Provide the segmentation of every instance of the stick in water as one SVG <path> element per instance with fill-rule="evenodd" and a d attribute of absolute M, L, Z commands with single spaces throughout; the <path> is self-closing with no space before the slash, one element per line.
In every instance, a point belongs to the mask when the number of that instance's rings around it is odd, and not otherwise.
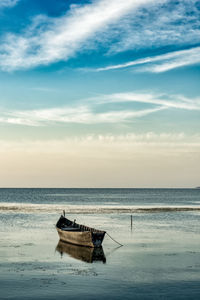
<path fill-rule="evenodd" d="M 133 225 L 132 218 L 132 214 L 131 217 L 131 231 L 132 229 L 132 223 Z"/>

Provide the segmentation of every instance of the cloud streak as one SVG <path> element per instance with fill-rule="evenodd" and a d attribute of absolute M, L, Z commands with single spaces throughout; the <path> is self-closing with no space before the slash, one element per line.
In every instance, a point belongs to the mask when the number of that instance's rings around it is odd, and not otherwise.
<path fill-rule="evenodd" d="M 2 117 L 0 117 L 0 123 L 5 123 L 10 124 L 32 126 L 41 126 L 48 125 L 52 123 L 56 124 L 61 123 L 65 124 L 69 123 L 86 124 L 112 123 L 127 122 L 135 118 L 143 117 L 147 115 L 165 109 L 162 107 L 158 107 L 150 109 L 146 109 L 137 111 L 132 110 L 110 111 L 103 113 L 96 113 L 92 111 L 90 107 L 86 106 L 81 106 L 73 108 L 68 107 L 50 109 L 27 111 L 15 111 L 4 113 Z"/>
<path fill-rule="evenodd" d="M 71 6 L 71 9 L 63 16 L 59 18 L 51 18 L 44 16 L 37 16 L 34 20 L 32 25 L 26 29 L 23 35 L 8 33 L 4 38 L 4 43 L 1 44 L 0 51 L 0 65 L 3 70 L 13 70 L 21 68 L 28 68 L 40 65 L 45 65 L 62 60 L 67 60 L 75 55 L 79 51 L 86 46 L 88 40 L 95 37 L 95 35 L 102 30 L 106 30 L 109 25 L 117 21 L 123 16 L 142 5 L 154 2 L 156 0 L 128 0 L 124 1 L 118 0 L 110 0 L 109 2 L 105 0 L 97 0 L 91 4 L 79 6 L 75 5 Z"/>
<path fill-rule="evenodd" d="M 141 118 L 153 113 L 157 113 L 160 111 L 168 109 L 177 109 L 193 111 L 200 111 L 200 98 L 191 99 L 178 95 L 174 95 L 168 96 L 164 94 L 142 93 L 137 93 L 130 92 L 126 93 L 118 93 L 103 95 L 93 98 L 91 98 L 80 101 L 81 105 L 75 106 L 61 107 L 35 110 L 13 111 L 5 111 L 1 113 L 0 119 L 0 123 L 30 126 L 46 126 L 52 124 L 67 124 L 71 123 L 84 124 L 113 124 L 130 122 L 136 118 Z M 129 104 L 133 105 L 135 103 L 141 103 L 145 106 L 139 110 L 134 108 Z M 113 104 L 113 108 L 106 108 L 106 104 Z M 116 104 L 120 104 L 121 110 L 117 110 Z"/>
<path fill-rule="evenodd" d="M 163 94 L 143 93 L 139 93 L 129 92 L 127 93 L 116 93 L 109 95 L 105 95 L 98 97 L 96 97 L 96 101 L 99 101 L 99 103 L 106 103 L 110 102 L 114 103 L 129 102 L 136 102 L 140 103 L 158 105 L 167 108 L 183 109 L 188 110 L 200 110 L 200 98 L 190 99 L 180 95 L 169 95 Z"/>
<path fill-rule="evenodd" d="M 109 53 L 112 54 L 122 52 L 129 50 L 141 49 L 147 49 L 151 50 L 157 48 L 165 46 L 173 46 L 182 48 L 199 44 L 200 30 L 200 15 L 199 0 L 183 0 L 179 1 L 167 0 L 165 1 L 158 1 L 147 7 L 140 7 L 134 15 L 130 14 L 128 18 L 123 18 L 119 24 L 114 24 L 108 34 L 108 40 L 112 33 L 116 43 L 111 43 L 110 46 Z"/>
<path fill-rule="evenodd" d="M 109 57 L 121 52 L 129 50 L 134 51 L 140 49 L 149 49 L 175 45 L 181 48 L 192 46 L 187 55 L 186 50 L 168 53 L 160 57 L 156 56 L 134 61 L 119 65 L 102 68 L 98 70 L 107 70 L 127 67 L 148 64 L 146 69 L 142 67 L 143 71 L 148 71 L 158 73 L 179 67 L 199 63 L 198 47 L 194 49 L 194 45 L 199 45 L 200 29 L 200 11 L 197 0 L 185 0 L 181 1 L 163 0 L 128 0 L 124 1 L 118 0 L 94 0 L 90 4 L 80 5 L 72 5 L 66 13 L 60 17 L 54 18 L 43 15 L 38 15 L 33 18 L 32 23 L 17 34 L 11 32 L 6 34 L 1 38 L 0 55 L 0 68 L 6 71 L 36 67 L 42 65 L 47 65 L 61 61 L 66 61 L 74 57 L 79 53 L 92 49 L 94 51 L 102 46 L 104 53 Z M 18 0 L 0 0 L 0 6 L 11 6 L 16 4 Z"/>
<path fill-rule="evenodd" d="M 191 65 L 198 64 L 200 63 L 200 47 L 196 47 L 190 49 L 170 52 L 165 54 L 156 56 L 148 57 L 141 59 L 130 61 L 122 64 L 118 64 L 100 68 L 97 68 L 96 71 L 106 71 L 119 69 L 128 68 L 141 65 L 141 69 L 135 69 L 141 71 L 146 71 L 150 72 L 157 73 L 168 71 L 177 68 Z"/>

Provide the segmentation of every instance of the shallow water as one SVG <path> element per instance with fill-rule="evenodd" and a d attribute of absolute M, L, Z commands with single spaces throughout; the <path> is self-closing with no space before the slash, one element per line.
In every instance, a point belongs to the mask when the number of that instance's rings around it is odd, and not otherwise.
<path fill-rule="evenodd" d="M 0 273 L 1 299 L 75 299 L 79 298 L 86 299 L 101 299 L 105 297 L 112 299 L 198 299 L 200 294 L 200 227 L 199 223 L 200 211 L 164 211 L 141 213 L 135 211 L 133 215 L 133 226 L 131 230 L 130 214 L 112 211 L 106 214 L 101 209 L 96 213 L 95 206 L 109 205 L 143 207 L 147 204 L 154 208 L 162 206 L 191 206 L 198 209 L 199 190 L 192 191 L 187 201 L 184 190 L 176 191 L 174 196 L 172 191 L 152 191 L 151 197 L 141 189 L 141 195 L 137 190 L 135 197 L 133 190 L 124 192 L 128 199 L 122 200 L 122 190 L 106 192 L 89 191 L 93 199 L 86 201 L 84 206 L 82 199 L 71 203 L 67 197 L 63 203 L 63 196 L 59 196 L 54 203 L 52 199 L 43 204 L 41 199 L 47 191 L 39 191 L 21 190 L 22 194 L 20 199 L 20 189 L 15 197 L 14 190 L 7 192 L 7 203 L 5 198 L 6 192 L 0 189 L 0 201 L 5 204 L 22 202 L 22 207 L 18 210 L 0 210 L 0 229 L 1 233 L 0 250 Z M 68 217 L 75 220 L 79 223 L 105 230 L 115 239 L 125 246 L 119 247 L 106 235 L 103 244 L 103 253 L 97 255 L 83 249 L 65 246 L 58 244 L 59 240 L 55 227 L 59 214 L 51 208 L 47 210 L 47 205 L 62 205 L 66 203 L 74 206 L 74 212 L 78 210 L 79 214 L 71 212 Z M 24 209 L 24 205 L 39 204 L 39 209 L 28 210 Z M 80 214 L 85 205 L 92 206 L 91 213 Z M 72 196 L 68 190 L 68 197 L 76 198 L 81 192 L 72 190 Z M 33 200 L 24 200 L 26 194 L 32 194 Z M 160 202 L 154 199 L 152 195 L 160 195 Z M 86 197 L 87 191 L 83 191 L 82 198 Z M 102 192 L 107 200 L 102 201 Z M 56 192 L 60 195 L 67 190 Z M 55 190 L 51 190 L 50 195 L 55 194 Z M 34 201 L 37 193 L 38 200 Z"/>
<path fill-rule="evenodd" d="M 103 249 L 106 259 L 106 263 L 101 260 L 90 263 L 74 258 L 65 252 L 61 255 L 56 249 L 59 240 L 54 225 L 58 217 L 57 213 L 47 214 L 1 213 L 1 247 L 0 253 L 1 271 L 0 275 L 1 289 L 1 299 L 59 299 L 63 298 L 74 299 L 80 297 L 84 299 L 99 299 L 103 297 L 109 297 L 109 299 L 169 299 L 197 299 L 200 292 L 199 282 L 200 278 L 200 230 L 199 221 L 200 213 L 176 212 L 177 213 L 134 214 L 132 231 L 130 224 L 130 215 L 124 214 L 94 215 L 85 215 L 77 217 L 77 222 L 88 224 L 108 231 L 110 235 L 125 246 L 117 248 L 116 244 L 106 236 L 103 245 Z M 76 215 L 71 215 L 72 220 Z"/>

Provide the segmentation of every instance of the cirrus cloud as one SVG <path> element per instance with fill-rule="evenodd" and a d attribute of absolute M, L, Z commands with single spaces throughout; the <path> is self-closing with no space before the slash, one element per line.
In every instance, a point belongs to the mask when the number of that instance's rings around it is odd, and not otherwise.
<path fill-rule="evenodd" d="M 134 10 L 141 5 L 143 5 L 155 2 L 155 0 L 128 0 L 124 1 L 116 0 L 110 0 L 109 2 L 105 0 L 97 0 L 99 1 L 94 1 L 90 4 L 80 6 L 74 5 L 71 8 L 64 16 L 57 18 L 53 18 L 42 16 L 38 16 L 34 18 L 33 22 L 29 27 L 25 29 L 23 34 L 17 34 L 9 33 L 4 37 L 4 41 L 1 45 L 0 50 L 0 65 L 3 70 L 13 70 L 21 68 L 28 68 L 40 65 L 45 65 L 62 60 L 67 60 L 75 55 L 77 51 L 80 51 L 91 37 L 95 39 L 95 34 L 107 29 L 107 26 L 118 21 L 123 16 Z"/>
<path fill-rule="evenodd" d="M 12 111 L 2 111 L 0 117 L 0 123 L 31 126 L 46 126 L 50 124 L 65 124 L 69 123 L 86 124 L 124 123 L 129 122 L 136 118 L 141 118 L 153 113 L 157 113 L 163 110 L 170 109 L 175 109 L 193 111 L 200 111 L 200 98 L 189 99 L 181 95 L 170 95 L 150 93 L 140 93 L 129 92 L 125 93 L 116 93 L 80 100 L 80 104 L 76 106 L 72 105 L 67 107 L 59 107 L 42 109 L 32 110 L 24 110 L 20 111 L 16 110 Z M 133 104 L 138 103 L 143 104 L 143 108 L 138 110 L 133 107 L 127 106 L 127 104 Z M 115 105 L 111 108 L 106 108 L 105 103 Z M 120 103 L 122 109 L 118 110 L 115 106 Z"/>
<path fill-rule="evenodd" d="M 168 46 L 173 46 L 181 48 L 198 45 L 200 41 L 200 11 L 197 0 L 185 0 L 181 1 L 163 0 L 128 0 L 124 1 L 116 0 L 93 0 L 90 4 L 72 5 L 68 11 L 62 16 L 54 18 L 43 15 L 38 15 L 33 18 L 31 23 L 24 28 L 20 33 L 5 32 L 3 37 L 1 37 L 0 56 L 0 68 L 6 71 L 36 67 L 42 65 L 48 65 L 60 61 L 66 61 L 80 53 L 89 49 L 94 51 L 100 48 L 104 50 L 104 54 L 110 57 L 117 53 L 131 50 L 136 52 L 140 49 L 153 49 Z M 177 57 L 162 65 L 149 67 L 145 70 L 155 72 L 162 72 L 184 65 L 189 65 L 195 63 L 199 63 L 199 59 L 195 58 L 185 60 L 185 56 L 180 54 L 179 59 Z M 16 4 L 17 0 L 2 0 L 0 3 L 10 5 Z"/>
<path fill-rule="evenodd" d="M 170 52 L 165 54 L 160 55 L 131 61 L 121 64 L 114 65 L 98 68 L 94 71 L 106 71 L 133 67 L 141 65 L 141 67 L 136 69 L 138 71 L 146 71 L 150 72 L 157 73 L 163 72 L 181 67 L 192 65 L 200 63 L 200 47 L 195 47 L 190 49 Z"/>

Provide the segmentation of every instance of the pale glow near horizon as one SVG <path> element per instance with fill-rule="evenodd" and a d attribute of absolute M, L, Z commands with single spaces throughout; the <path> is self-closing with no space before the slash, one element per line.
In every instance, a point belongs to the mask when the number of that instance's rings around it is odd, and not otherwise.
<path fill-rule="evenodd" d="M 200 139 L 196 136 L 188 143 L 183 135 L 167 137 L 163 135 L 157 136 L 150 133 L 148 135 L 142 136 L 117 137 L 109 136 L 101 136 L 97 139 L 91 137 L 81 140 L 49 141 L 26 142 L 16 143 L 0 143 L 1 147 L 0 154 L 0 187 L 6 187 L 78 187 L 88 188 L 119 187 L 194 187 L 199 185 L 199 170 L 197 160 L 199 160 L 200 146 Z M 11 148 L 15 149 L 14 153 Z"/>

